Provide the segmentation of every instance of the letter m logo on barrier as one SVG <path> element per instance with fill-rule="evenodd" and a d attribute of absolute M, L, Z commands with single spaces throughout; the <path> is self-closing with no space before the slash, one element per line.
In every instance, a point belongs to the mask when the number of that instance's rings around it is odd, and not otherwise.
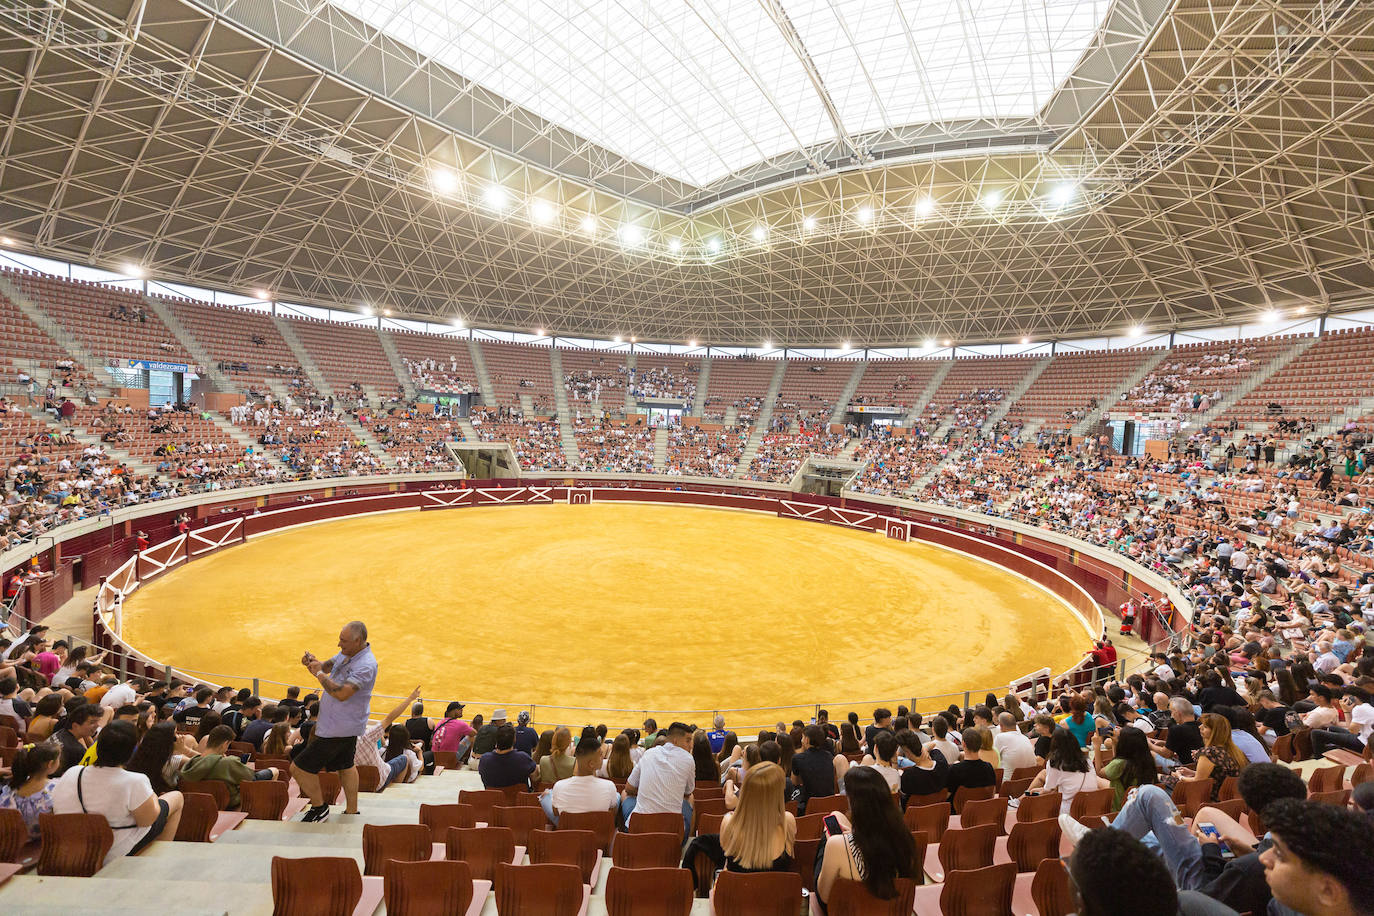
<path fill-rule="evenodd" d="M 889 518 L 885 520 L 885 526 L 886 536 L 891 539 L 906 541 L 910 540 L 910 521 Z"/>
<path fill-rule="evenodd" d="M 588 504 L 592 503 L 592 491 L 585 489 L 575 489 L 569 488 L 567 495 L 568 503 L 573 505 L 580 504 Z"/>

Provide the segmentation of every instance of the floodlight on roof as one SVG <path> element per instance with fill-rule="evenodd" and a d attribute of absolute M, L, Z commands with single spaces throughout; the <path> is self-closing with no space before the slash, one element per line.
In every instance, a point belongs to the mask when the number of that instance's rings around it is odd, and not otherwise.
<path fill-rule="evenodd" d="M 802 222 L 802 227 L 805 232 L 813 232 L 817 227 L 817 220 L 812 216 L 806 216 Z"/>
<path fill-rule="evenodd" d="M 506 189 L 498 184 L 492 184 L 487 186 L 483 193 L 483 198 L 486 204 L 491 208 L 497 210 L 503 209 L 506 205 L 508 197 Z"/>
<path fill-rule="evenodd" d="M 925 217 L 931 215 L 935 209 L 935 202 L 931 197 L 927 196 L 917 201 L 914 208 L 916 215 L 920 217 Z"/>
<path fill-rule="evenodd" d="M 1309 309 L 1305 306 L 1300 306 L 1295 309 L 1295 313 L 1299 315 L 1305 315 Z"/>
<path fill-rule="evenodd" d="M 1023 345 L 1029 345 L 1030 341 L 1029 337 L 1022 337 L 1020 343 Z"/>
<path fill-rule="evenodd" d="M 773 343 L 770 341 L 765 341 L 762 345 L 762 349 L 767 350 L 773 350 Z"/>
<path fill-rule="evenodd" d="M 697 341 L 693 340 L 689 340 L 688 343 L 689 348 L 695 348 L 697 345 Z"/>
<path fill-rule="evenodd" d="M 982 196 L 981 201 L 982 205 L 987 209 L 992 210 L 999 206 L 1002 202 L 1003 196 L 1001 191 L 994 190 L 988 192 Z"/>
<path fill-rule="evenodd" d="M 952 341 L 948 339 L 947 339 L 943 341 L 943 346 L 947 347 L 952 346 Z"/>
<path fill-rule="evenodd" d="M 619 344 L 623 342 L 621 335 L 616 335 L 613 339 L 614 344 Z"/>
<path fill-rule="evenodd" d="M 720 252 L 722 247 L 721 239 L 713 237 L 706 241 L 706 248 L 709 253 L 716 254 Z"/>
<path fill-rule="evenodd" d="M 840 348 L 842 352 L 847 352 L 851 350 L 851 345 L 849 341 L 845 341 L 841 343 Z"/>
<path fill-rule="evenodd" d="M 597 229 L 597 220 L 592 215 L 584 215 L 580 222 L 580 228 L 587 233 L 594 233 Z"/>
<path fill-rule="evenodd" d="M 361 313 L 365 316 L 369 317 L 373 316 L 374 312 L 372 308 L 366 304 L 361 307 Z"/>
<path fill-rule="evenodd" d="M 1129 336 L 1136 338 L 1143 336 L 1144 332 L 1144 326 L 1137 324 L 1130 327 Z"/>
<path fill-rule="evenodd" d="M 125 264 L 123 270 L 130 277 L 138 279 L 142 279 L 146 274 L 145 270 L 140 266 L 133 264 Z"/>
<path fill-rule="evenodd" d="M 0 243 L 7 247 L 15 245 L 14 239 L 5 235 L 4 237 L 0 237 Z"/>
<path fill-rule="evenodd" d="M 389 308 L 383 310 L 383 315 L 386 317 L 391 317 L 392 312 Z"/>
<path fill-rule="evenodd" d="M 533 221 L 540 224 L 546 224 L 551 223 L 555 219 L 556 213 L 554 206 L 547 201 L 537 199 L 531 203 L 530 210 L 530 214 Z"/>
<path fill-rule="evenodd" d="M 1072 182 L 1064 182 L 1054 187 L 1051 193 L 1051 199 L 1058 206 L 1064 206 L 1072 202 L 1077 193 L 1078 188 L 1076 184 Z"/>
<path fill-rule="evenodd" d="M 260 289 L 255 291 L 254 295 L 257 300 L 266 301 L 270 299 L 270 292 Z"/>
<path fill-rule="evenodd" d="M 1266 323 L 1274 323 L 1278 321 L 1280 317 L 1280 315 L 1278 311 L 1274 309 L 1268 309 L 1262 315 L 1262 320 Z"/>
<path fill-rule="evenodd" d="M 856 219 L 861 224 L 866 225 L 872 222 L 874 214 L 873 208 L 867 205 L 859 207 L 856 212 Z"/>
<path fill-rule="evenodd" d="M 620 227 L 618 233 L 622 243 L 628 247 L 636 247 L 640 245 L 644 242 L 644 233 L 641 228 L 633 224 L 625 224 Z"/>
<path fill-rule="evenodd" d="M 535 332 L 535 336 L 541 338 L 546 336 L 546 332 L 544 328 L 537 328 Z"/>
<path fill-rule="evenodd" d="M 669 251 L 675 254 L 681 252 L 682 244 L 680 239 L 675 237 L 670 239 L 668 242 L 668 247 Z"/>
<path fill-rule="evenodd" d="M 926 349 L 934 349 L 936 346 L 936 340 L 932 338 L 928 338 L 925 342 L 924 347 Z"/>
<path fill-rule="evenodd" d="M 436 168 L 431 171 L 430 177 L 432 185 L 437 192 L 448 194 L 457 190 L 459 183 L 458 178 L 454 172 L 446 168 Z"/>
<path fill-rule="evenodd" d="M 461 318 L 455 318 L 452 323 L 452 327 L 456 330 L 464 330 L 466 326 L 464 320 Z"/>
<path fill-rule="evenodd" d="M 767 227 L 762 224 L 756 224 L 751 231 L 751 235 L 756 242 L 763 242 L 767 239 L 768 233 Z"/>

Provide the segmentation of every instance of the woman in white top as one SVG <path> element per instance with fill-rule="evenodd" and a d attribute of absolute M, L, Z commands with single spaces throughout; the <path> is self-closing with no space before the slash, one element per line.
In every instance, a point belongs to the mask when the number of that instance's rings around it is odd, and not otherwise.
<path fill-rule="evenodd" d="M 899 789 L 901 778 L 901 770 L 898 763 L 898 743 L 892 732 L 880 731 L 874 738 L 874 749 L 877 755 L 866 755 L 863 759 L 861 765 L 871 767 L 883 777 L 892 793 L 896 793 Z"/>
<path fill-rule="evenodd" d="M 105 864 L 125 855 L 137 853 L 154 840 L 174 840 L 182 810 L 182 794 L 174 790 L 159 797 L 155 794 L 146 775 L 127 771 L 122 768 L 132 757 L 137 744 L 136 730 L 131 722 L 119 720 L 107 724 L 97 737 L 95 765 L 71 767 L 58 781 L 53 791 L 53 811 L 58 814 L 79 813 L 100 814 L 106 818 L 114 834 L 114 842 L 105 859 Z"/>
<path fill-rule="evenodd" d="M 1074 797 L 1081 791 L 1089 791 L 1110 786 L 1110 782 L 1097 776 L 1074 735 L 1062 726 L 1055 729 L 1051 737 L 1050 749 L 1045 769 L 1035 777 L 1028 791 L 1048 793 L 1059 791 L 1062 797 L 1061 814 L 1069 813 Z"/>

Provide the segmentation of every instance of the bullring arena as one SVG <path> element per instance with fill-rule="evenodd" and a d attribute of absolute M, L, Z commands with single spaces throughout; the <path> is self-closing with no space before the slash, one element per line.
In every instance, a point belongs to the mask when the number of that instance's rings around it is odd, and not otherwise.
<path fill-rule="evenodd" d="M 1078 661 L 1091 634 L 1072 608 L 1026 579 L 948 549 L 878 537 L 870 532 L 727 510 L 603 503 L 390 514 L 337 521 L 271 534 L 191 564 L 141 589 L 124 604 L 124 640 L 145 654 L 217 682 L 246 671 L 285 685 L 299 678 L 298 656 L 341 615 L 373 621 L 373 650 L 387 661 L 377 690 L 397 697 L 421 683 L 427 696 L 456 696 L 489 717 L 493 705 L 533 707 L 536 724 L 585 720 L 632 727 L 623 710 L 706 720 L 719 708 L 749 710 L 731 717 L 758 726 L 814 714 L 814 705 L 894 706 L 920 696 L 933 708 L 945 705 L 941 687 L 953 683 L 998 690 L 1043 666 L 1066 671 Z M 904 644 L 939 647 L 938 652 L 903 652 Z M 779 655 L 797 659 L 782 673 L 775 668 Z M 540 692 L 531 695 L 530 672 L 540 672 Z M 1023 630 L 1025 638 L 1006 642 L 1000 634 Z"/>
<path fill-rule="evenodd" d="M 703 0 L 627 3 L 436 0 L 32 0 L 0 8 L 0 914 L 312 916 L 1241 916 L 1368 916 L 1374 893 L 1374 370 L 1374 4 L 1354 0 Z"/>

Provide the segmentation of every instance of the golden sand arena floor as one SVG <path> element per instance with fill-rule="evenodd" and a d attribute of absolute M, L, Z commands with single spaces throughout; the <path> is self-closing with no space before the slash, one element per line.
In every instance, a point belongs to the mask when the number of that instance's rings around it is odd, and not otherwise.
<path fill-rule="evenodd" d="M 1088 634 L 1065 605 L 1024 579 L 946 549 L 838 527 L 737 511 L 652 505 L 602 504 L 501 507 L 382 514 L 324 523 L 267 535 L 195 562 L 140 589 L 126 602 L 124 636 L 149 656 L 239 687 L 253 675 L 285 683 L 312 683 L 298 663 L 303 650 L 329 657 L 343 622 L 364 619 L 380 666 L 378 693 L 404 695 L 419 683 L 434 715 L 447 699 L 477 700 L 466 714 L 537 703 L 535 722 L 638 724 L 642 711 L 767 707 L 766 711 L 731 716 L 732 727 L 810 717 L 809 704 L 828 703 L 835 719 L 852 707 L 866 717 L 875 701 L 898 702 L 971 688 L 994 689 L 1045 664 L 1062 671 L 1082 656 Z M 925 710 L 946 706 L 947 697 L 920 702 Z M 551 704 L 598 709 L 574 712 Z"/>

